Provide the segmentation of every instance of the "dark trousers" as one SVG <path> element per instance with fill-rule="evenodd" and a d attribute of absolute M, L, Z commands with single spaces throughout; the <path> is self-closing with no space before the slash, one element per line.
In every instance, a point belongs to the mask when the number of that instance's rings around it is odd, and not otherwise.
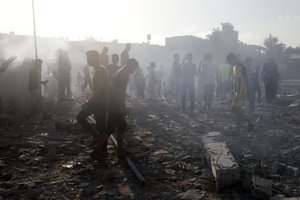
<path fill-rule="evenodd" d="M 141 98 L 145 98 L 145 92 L 144 85 L 137 84 L 137 97 Z"/>
<path fill-rule="evenodd" d="M 84 105 L 82 109 L 77 116 L 77 120 L 80 125 L 94 137 L 96 137 L 99 135 L 97 134 L 102 134 L 105 129 L 105 122 L 106 114 L 105 107 L 104 103 L 94 102 L 92 103 L 88 103 Z M 87 120 L 88 117 L 93 114 L 95 115 L 96 125 L 96 131 Z"/>
<path fill-rule="evenodd" d="M 249 103 L 249 108 L 251 112 L 254 112 L 255 106 L 255 82 L 251 81 L 253 82 L 249 81 L 248 88 L 249 89 L 247 98 Z"/>
<path fill-rule="evenodd" d="M 65 94 L 65 90 L 67 91 L 67 95 L 70 96 L 72 96 L 71 85 L 71 79 L 70 75 L 66 75 L 61 77 L 60 76 L 58 83 L 58 95 L 59 97 L 63 97 Z"/>
<path fill-rule="evenodd" d="M 185 103 L 187 92 L 188 92 L 190 103 L 190 111 L 192 112 L 194 111 L 195 99 L 195 85 L 192 83 L 183 83 L 182 88 L 182 100 L 181 98 L 182 102 L 181 101 L 182 105 L 182 109 L 185 110 L 185 106 L 186 102 Z"/>
<path fill-rule="evenodd" d="M 108 134 L 112 134 L 113 133 L 117 130 L 117 132 L 124 133 L 126 129 L 126 123 L 124 114 L 119 113 L 109 112 L 108 115 L 107 130 Z"/>
<path fill-rule="evenodd" d="M 258 80 L 255 82 L 254 93 L 255 97 L 257 93 L 257 99 L 259 103 L 261 100 L 261 92 L 262 94 L 261 90 Z"/>
<path fill-rule="evenodd" d="M 2 112 L 2 98 L 0 93 L 0 115 Z"/>
<path fill-rule="evenodd" d="M 277 94 L 278 84 L 274 81 L 266 81 L 265 84 L 265 92 L 266 102 L 271 103 L 272 103 L 274 99 L 275 99 Z"/>
<path fill-rule="evenodd" d="M 207 107 L 207 109 L 211 109 L 210 108 L 212 104 L 213 97 L 215 86 L 215 84 L 206 84 L 203 86 L 204 92 L 205 103 L 204 107 Z"/>
<path fill-rule="evenodd" d="M 180 102 L 180 98 L 181 86 L 182 86 L 179 80 L 176 80 L 175 83 L 175 97 L 176 103 L 179 103 Z"/>
<path fill-rule="evenodd" d="M 123 153 L 123 149 L 124 139 L 123 139 L 126 126 L 125 115 L 120 112 L 109 112 L 108 115 L 107 128 L 105 132 L 100 138 L 94 148 L 94 151 L 104 150 L 107 144 L 107 141 L 110 135 L 117 131 L 117 140 L 118 148 L 117 146 L 118 156 L 122 154 Z"/>

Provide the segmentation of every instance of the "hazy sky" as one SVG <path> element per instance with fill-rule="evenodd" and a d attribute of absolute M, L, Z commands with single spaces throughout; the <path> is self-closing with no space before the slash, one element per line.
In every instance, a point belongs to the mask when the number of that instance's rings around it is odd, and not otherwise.
<path fill-rule="evenodd" d="M 160 44 L 164 44 L 164 38 L 169 36 L 186 35 L 193 35 L 205 38 L 207 34 L 211 32 L 213 28 L 220 27 L 220 23 L 225 22 L 231 22 L 239 32 L 240 40 L 249 44 L 262 44 L 263 39 L 270 33 L 279 37 L 280 40 L 288 45 L 297 46 L 300 44 L 300 0 L 35 0 L 37 28 L 37 35 L 42 36 L 59 36 L 68 37 L 71 39 L 82 39 L 92 36 L 98 40 L 109 41 L 116 39 L 120 42 L 145 42 L 147 33 L 153 34 L 151 43 Z M 32 15 L 31 0 L 0 0 L 0 32 L 8 32 L 13 31 L 17 34 L 32 34 Z"/>

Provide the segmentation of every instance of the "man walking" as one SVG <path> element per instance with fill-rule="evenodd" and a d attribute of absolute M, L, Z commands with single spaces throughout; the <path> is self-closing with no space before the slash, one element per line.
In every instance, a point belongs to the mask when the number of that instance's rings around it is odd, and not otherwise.
<path fill-rule="evenodd" d="M 232 111 L 236 116 L 237 119 L 236 124 L 236 132 L 239 133 L 242 125 L 242 122 L 245 121 L 248 123 L 248 131 L 253 131 L 254 127 L 254 125 L 250 119 L 245 115 L 243 110 L 242 107 L 244 104 L 248 94 L 248 88 L 247 73 L 246 68 L 242 65 L 237 57 L 234 53 L 230 53 L 227 57 L 226 59 L 229 64 L 233 67 L 233 94 Z"/>
<path fill-rule="evenodd" d="M 106 113 L 105 109 L 107 100 L 108 86 L 108 77 L 106 68 L 102 65 L 99 64 L 99 56 L 98 52 L 94 50 L 91 50 L 86 53 L 88 65 L 93 67 L 95 71 L 93 78 L 93 92 L 92 96 L 87 103 L 83 105 L 81 110 L 77 116 L 77 120 L 79 124 L 93 136 L 93 143 L 99 135 L 104 131 L 105 127 L 105 117 Z M 96 119 L 96 130 L 91 126 L 88 122 L 86 118 L 95 113 Z"/>
<path fill-rule="evenodd" d="M 126 109 L 126 89 L 129 79 L 130 74 L 134 73 L 135 70 L 139 68 L 138 62 L 133 58 L 128 60 L 126 65 L 117 71 L 114 75 L 112 83 L 112 89 L 110 93 L 109 101 L 108 106 L 108 113 L 107 132 L 104 134 L 102 134 L 95 147 L 91 155 L 92 157 L 97 159 L 100 158 L 102 152 L 107 142 L 109 136 L 117 130 L 117 138 L 118 146 L 117 151 L 119 159 L 124 156 L 123 143 L 123 137 L 126 127 L 125 117 Z"/>
<path fill-rule="evenodd" d="M 197 72 L 196 67 L 196 66 L 192 61 L 193 58 L 191 53 L 188 53 L 185 58 L 184 61 L 186 61 L 182 68 L 182 111 L 185 111 L 186 98 L 187 92 L 188 92 L 190 103 L 190 114 L 192 115 L 194 111 L 195 99 L 195 76 Z"/>

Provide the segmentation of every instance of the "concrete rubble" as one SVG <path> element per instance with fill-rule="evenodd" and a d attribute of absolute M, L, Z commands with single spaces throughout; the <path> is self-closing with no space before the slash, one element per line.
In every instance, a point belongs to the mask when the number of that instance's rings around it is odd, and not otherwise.
<path fill-rule="evenodd" d="M 272 196 L 272 182 L 268 180 L 257 177 L 253 177 L 252 180 L 252 189 L 251 194 L 254 198 L 259 199 L 266 199 Z"/>
<path fill-rule="evenodd" d="M 240 135 L 236 134 L 232 125 L 235 120 L 229 108 L 230 104 L 216 104 L 210 115 L 198 113 L 192 118 L 181 112 L 177 105 L 167 103 L 163 101 L 131 100 L 131 107 L 127 121 L 129 126 L 125 138 L 126 149 L 134 163 L 149 183 L 144 188 L 140 187 L 133 174 L 124 162 L 117 159 L 115 148 L 112 144 L 108 144 L 108 157 L 99 162 L 92 160 L 89 155 L 91 148 L 91 137 L 73 120 L 86 99 L 84 96 L 75 96 L 74 102 L 62 102 L 52 109 L 53 119 L 42 120 L 40 117 L 18 121 L 15 125 L 0 125 L 0 154 L 0 199 L 152 199 L 240 199 L 247 200 L 263 198 L 275 200 L 288 199 L 297 199 L 300 195 L 300 181 L 299 177 L 300 155 L 300 139 L 299 132 L 300 128 L 299 109 L 283 106 L 263 104 L 259 104 L 256 109 L 255 116 L 260 116 L 260 121 L 255 132 L 248 132 L 244 126 Z"/>
<path fill-rule="evenodd" d="M 240 179 L 240 171 L 239 166 L 235 159 L 231 153 L 226 143 L 227 142 L 222 142 L 221 134 L 218 132 L 211 132 L 204 136 L 203 139 L 203 143 L 208 155 L 208 159 L 211 167 L 212 173 L 215 178 L 217 187 L 219 189 L 231 186 L 237 183 Z"/>

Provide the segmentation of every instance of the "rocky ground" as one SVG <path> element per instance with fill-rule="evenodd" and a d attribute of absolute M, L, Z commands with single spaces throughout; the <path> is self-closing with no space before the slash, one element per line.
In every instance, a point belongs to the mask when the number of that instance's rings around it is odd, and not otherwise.
<path fill-rule="evenodd" d="M 288 197 L 300 196 L 300 181 L 299 177 L 300 155 L 300 112 L 299 107 L 278 106 L 263 104 L 258 105 L 255 116 L 260 118 L 256 131 L 249 133 L 244 129 L 240 135 L 234 134 L 234 118 L 229 109 L 229 103 L 216 103 L 211 114 L 196 113 L 195 117 L 189 117 L 186 113 L 181 113 L 177 105 L 168 103 L 164 101 L 128 100 L 128 130 L 126 134 L 126 149 L 130 157 L 147 181 L 145 186 L 141 186 L 126 164 L 125 160 L 118 160 L 113 144 L 109 144 L 109 156 L 100 162 L 92 160 L 89 155 L 91 151 L 91 137 L 80 128 L 74 119 L 86 97 L 80 94 L 72 101 L 65 101 L 55 106 L 50 110 L 53 115 L 50 119 L 43 119 L 39 116 L 18 121 L 13 124 L 1 124 L 0 129 L 0 199 L 253 199 L 251 192 L 251 178 L 255 176 L 272 181 L 272 195 L 282 194 Z M 201 139 L 204 135 L 213 131 L 220 131 L 240 167 L 242 178 L 241 182 L 235 186 L 220 191 L 216 190 L 215 184 Z"/>

